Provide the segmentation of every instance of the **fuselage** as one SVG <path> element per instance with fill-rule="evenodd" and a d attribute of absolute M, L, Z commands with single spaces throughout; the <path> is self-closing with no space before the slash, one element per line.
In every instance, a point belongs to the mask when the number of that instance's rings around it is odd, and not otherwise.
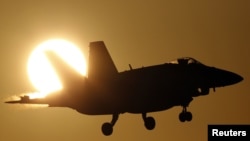
<path fill-rule="evenodd" d="M 191 58 L 184 58 L 192 63 L 184 63 L 180 61 L 177 63 L 168 63 L 134 69 L 95 79 L 90 79 L 87 77 L 79 77 L 72 75 L 66 79 L 68 83 L 66 88 L 61 91 L 49 95 L 42 99 L 30 99 L 27 97 L 21 97 L 21 100 L 17 101 L 10 101 L 6 103 L 48 104 L 51 107 L 69 107 L 76 110 L 81 113 L 91 115 L 100 115 L 129 112 L 130 113 L 144 113 L 160 111 L 168 109 L 174 106 L 180 106 L 187 107 L 194 97 L 210 94 L 209 93 L 210 88 L 220 87 L 234 84 L 244 79 L 242 77 L 234 73 L 224 70 L 204 65 Z"/>
<path fill-rule="evenodd" d="M 233 84 L 241 80 L 242 78 L 236 74 L 223 70 L 197 63 L 185 64 L 177 64 L 168 63 L 164 64 L 140 68 L 122 72 L 119 73 L 115 76 L 110 77 L 110 79 L 103 82 L 99 81 L 98 85 L 87 81 L 87 88 L 83 95 L 85 95 L 82 99 L 84 102 L 82 107 L 76 106 L 75 109 L 84 114 L 103 114 L 122 113 L 126 112 L 133 113 L 154 112 L 168 109 L 174 106 L 187 105 L 191 102 L 193 97 L 202 95 L 206 95 L 209 93 L 209 89 Z M 83 106 L 86 101 L 88 108 Z M 90 103 L 93 106 L 89 106 Z"/>

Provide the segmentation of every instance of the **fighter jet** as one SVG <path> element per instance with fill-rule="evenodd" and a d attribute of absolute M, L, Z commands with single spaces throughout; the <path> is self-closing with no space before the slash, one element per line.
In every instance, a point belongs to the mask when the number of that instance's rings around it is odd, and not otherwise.
<path fill-rule="evenodd" d="M 175 106 L 182 106 L 183 108 L 179 115 L 179 120 L 183 122 L 192 120 L 192 113 L 187 110 L 187 108 L 194 97 L 208 95 L 211 89 L 215 90 L 217 88 L 235 84 L 243 80 L 241 76 L 235 73 L 225 70 L 205 65 L 198 61 L 190 57 L 184 57 L 167 63 L 137 68 L 133 68 L 129 65 L 130 69 L 119 73 L 103 41 L 90 42 L 89 51 L 88 74 L 86 77 L 82 76 L 69 66 L 58 56 L 52 52 L 48 52 L 46 55 L 54 67 L 61 80 L 63 86 L 63 90 L 50 94 L 44 98 L 31 99 L 27 96 L 20 97 L 20 100 L 12 101 L 8 101 L 5 103 L 36 104 L 47 104 L 51 107 L 69 107 L 83 114 L 92 115 L 112 115 L 112 119 L 111 122 L 105 122 L 101 128 L 104 135 L 111 135 L 113 131 L 113 127 L 117 121 L 120 114 L 126 113 L 141 114 L 146 129 L 151 130 L 155 128 L 155 121 L 153 117 L 147 116 L 147 113 L 167 110 Z"/>

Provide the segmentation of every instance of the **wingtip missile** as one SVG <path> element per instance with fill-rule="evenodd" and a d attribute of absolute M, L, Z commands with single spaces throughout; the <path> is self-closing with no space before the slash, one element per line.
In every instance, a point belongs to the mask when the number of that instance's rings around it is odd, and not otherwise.
<path fill-rule="evenodd" d="M 24 96 L 20 96 L 20 100 L 19 100 L 5 101 L 5 103 L 13 104 L 18 103 L 29 103 L 30 99 L 30 97 L 26 95 Z"/>

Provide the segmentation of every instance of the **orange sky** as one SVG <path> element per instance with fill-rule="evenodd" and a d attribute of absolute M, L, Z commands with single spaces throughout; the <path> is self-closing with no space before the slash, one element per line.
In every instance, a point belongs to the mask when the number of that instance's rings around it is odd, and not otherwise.
<path fill-rule="evenodd" d="M 0 140 L 18 141 L 45 141 L 59 140 L 63 141 L 76 140 L 99 140 L 103 141 L 128 140 L 156 140 L 160 141 L 171 140 L 207 140 L 207 124 L 250 124 L 250 115 L 249 74 L 250 70 L 249 61 L 250 29 L 250 2 L 246 0 L 239 1 L 229 0 L 206 0 L 202 1 L 198 0 L 187 1 L 183 0 L 158 0 L 150 2 L 136 0 L 123 2 L 111 1 L 81 0 L 44 0 L 34 2 L 30 0 L 11 0 L 7 2 L 0 1 L 0 58 L 1 66 L 0 73 L 1 77 L 0 84 L 0 100 L 3 101 L 10 96 L 34 90 L 28 79 L 26 67 L 29 55 L 38 44 L 48 39 L 55 38 L 67 39 L 80 47 L 85 55 L 88 56 L 88 45 L 90 41 L 104 40 L 119 71 L 128 70 L 128 64 L 132 64 L 133 68 L 158 64 L 170 61 L 178 57 L 189 56 L 195 58 L 205 64 L 228 70 L 239 74 L 244 77 L 244 81 L 235 85 L 217 89 L 216 93 L 212 92 L 207 96 L 195 98 L 188 109 L 193 113 L 193 121 L 188 123 L 180 123 L 178 117 L 182 107 L 176 107 L 166 111 L 148 114 L 156 119 L 156 128 L 152 131 L 147 131 L 144 127 L 141 115 L 131 114 L 122 114 L 115 126 L 112 136 L 103 136 L 100 129 L 103 122 L 110 121 L 112 116 L 90 116 L 80 114 L 73 110 L 66 108 L 32 108 L 21 105 L 14 105 L 0 104 Z"/>

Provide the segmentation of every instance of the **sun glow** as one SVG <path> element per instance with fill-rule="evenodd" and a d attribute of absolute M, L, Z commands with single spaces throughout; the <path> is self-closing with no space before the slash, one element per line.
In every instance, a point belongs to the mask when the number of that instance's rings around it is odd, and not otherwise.
<path fill-rule="evenodd" d="M 49 62 L 45 54 L 46 51 L 52 51 L 59 55 L 61 58 L 78 72 L 82 75 L 86 75 L 86 61 L 80 49 L 73 44 L 65 40 L 57 39 L 53 39 L 55 40 L 49 40 L 37 46 L 33 52 L 31 54 L 28 61 L 28 65 L 27 67 L 28 71 L 28 75 L 30 80 L 34 86 L 39 92 L 40 93 L 32 96 L 30 97 L 33 98 L 44 97 L 48 94 L 55 91 L 61 90 L 63 87 L 55 71 Z"/>

